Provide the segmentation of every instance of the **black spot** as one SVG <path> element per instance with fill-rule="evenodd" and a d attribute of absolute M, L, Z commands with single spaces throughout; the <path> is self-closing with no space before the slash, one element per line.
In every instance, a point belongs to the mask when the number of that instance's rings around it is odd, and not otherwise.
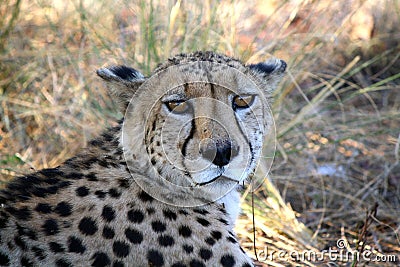
<path fill-rule="evenodd" d="M 65 251 L 65 250 L 62 245 L 56 242 L 50 242 L 49 245 L 50 250 L 55 253 L 61 253 Z"/>
<path fill-rule="evenodd" d="M 58 203 L 54 210 L 56 213 L 63 217 L 69 216 L 72 212 L 72 205 L 64 201 L 63 201 L 59 203 Z"/>
<path fill-rule="evenodd" d="M 215 239 L 214 239 L 210 237 L 208 238 L 207 239 L 206 237 L 205 242 L 211 246 L 213 246 L 215 243 L 216 242 Z"/>
<path fill-rule="evenodd" d="M 177 214 L 174 212 L 168 209 L 164 210 L 163 209 L 163 213 L 164 217 L 172 221 L 172 220 L 175 221 L 177 217 Z"/>
<path fill-rule="evenodd" d="M 89 188 L 88 188 L 85 186 L 80 186 L 82 187 L 78 187 L 76 190 L 76 195 L 80 197 L 83 197 L 88 195 L 89 193 Z"/>
<path fill-rule="evenodd" d="M 93 139 L 95 140 L 92 140 L 88 143 L 93 146 L 101 147 L 104 143 L 103 141 L 98 139 Z"/>
<path fill-rule="evenodd" d="M 158 237 L 158 242 L 160 245 L 165 247 L 174 245 L 175 242 L 172 236 L 166 235 L 162 235 Z"/>
<path fill-rule="evenodd" d="M 105 168 L 108 168 L 110 163 L 105 159 L 99 159 L 98 162 L 99 165 Z"/>
<path fill-rule="evenodd" d="M 38 172 L 40 173 L 37 174 L 41 174 L 48 178 L 53 178 L 57 176 L 63 176 L 64 174 L 65 173 L 61 171 L 57 168 L 51 168 L 47 169 L 44 169 Z M 50 179 L 47 179 L 44 181 L 48 183 L 48 181 Z"/>
<path fill-rule="evenodd" d="M 68 240 L 68 246 L 69 252 L 73 252 L 82 254 L 86 251 L 86 247 L 82 244 L 82 240 L 76 237 L 72 236 L 70 236 Z"/>
<path fill-rule="evenodd" d="M 115 198 L 119 198 L 121 196 L 121 192 L 116 188 L 110 188 L 108 192 L 111 197 Z"/>
<path fill-rule="evenodd" d="M 98 198 L 103 199 L 105 198 L 107 193 L 101 190 L 97 190 L 96 192 L 95 190 L 95 194 Z"/>
<path fill-rule="evenodd" d="M 234 237 L 230 236 L 228 236 L 227 239 L 229 241 L 232 243 L 236 244 L 237 242 L 237 241 Z"/>
<path fill-rule="evenodd" d="M 152 122 L 152 126 L 151 131 L 154 131 L 152 132 L 156 131 L 157 127 L 157 122 L 158 120 L 157 119 Z"/>
<path fill-rule="evenodd" d="M 102 267 L 110 265 L 111 261 L 107 254 L 106 254 L 102 252 L 96 252 L 91 258 L 93 261 L 91 266 L 98 267 Z"/>
<path fill-rule="evenodd" d="M 25 242 L 20 236 L 16 236 L 14 239 L 15 244 L 23 250 L 26 250 L 27 248 L 27 246 Z"/>
<path fill-rule="evenodd" d="M 180 262 L 176 262 L 178 263 L 174 263 L 171 267 L 186 267 L 186 265 Z"/>
<path fill-rule="evenodd" d="M 4 209 L 14 216 L 19 220 L 22 221 L 26 221 L 31 219 L 31 211 L 27 208 L 29 207 L 23 207 L 19 209 L 17 209 L 13 207 L 8 207 Z"/>
<path fill-rule="evenodd" d="M 37 175 L 33 174 L 34 175 L 28 175 L 24 177 L 23 176 L 23 181 L 24 181 L 29 184 L 40 184 L 42 182 L 42 178 L 41 180 Z"/>
<path fill-rule="evenodd" d="M 185 225 L 183 225 L 179 227 L 178 231 L 179 235 L 183 236 L 184 237 L 190 237 L 192 233 L 191 229 L 187 226 Z"/>
<path fill-rule="evenodd" d="M 202 224 L 201 225 L 206 227 L 210 225 L 210 222 L 207 220 L 203 218 L 197 217 L 196 219 L 198 223 Z"/>
<path fill-rule="evenodd" d="M 31 192 L 25 192 L 21 193 L 25 196 L 30 196 L 30 194 L 31 193 L 35 196 L 40 197 L 44 197 L 48 194 L 46 189 L 44 188 L 39 187 L 35 186 L 33 188 L 29 190 Z M 27 189 L 23 190 L 26 191 L 26 190 Z"/>
<path fill-rule="evenodd" d="M 115 212 L 113 208 L 111 206 L 107 205 L 103 207 L 102 213 L 101 215 L 105 221 L 110 222 L 113 220 L 114 220 L 115 216 Z"/>
<path fill-rule="evenodd" d="M 48 178 L 44 180 L 45 183 L 50 185 L 54 185 L 59 183 L 60 181 L 61 180 L 55 177 L 50 177 L 52 178 Z"/>
<path fill-rule="evenodd" d="M 138 195 L 139 199 L 143 201 L 144 202 L 152 202 L 154 199 L 148 194 L 144 191 L 140 191 L 140 193 Z"/>
<path fill-rule="evenodd" d="M 56 266 L 59 267 L 71 267 L 73 266 L 68 260 L 64 259 L 58 259 L 56 262 Z"/>
<path fill-rule="evenodd" d="M 120 168 L 120 164 L 116 162 L 113 162 L 113 161 L 109 163 L 111 166 L 111 167 L 116 169 Z"/>
<path fill-rule="evenodd" d="M 46 254 L 45 254 L 44 250 L 36 246 L 33 246 L 31 250 L 33 251 L 36 257 L 40 260 L 44 260 L 46 258 Z"/>
<path fill-rule="evenodd" d="M 124 264 L 122 262 L 118 261 L 114 261 L 113 265 L 111 266 L 116 267 L 124 267 Z"/>
<path fill-rule="evenodd" d="M 69 179 L 73 179 L 75 180 L 82 179 L 84 175 L 82 173 L 73 172 L 69 173 L 68 173 L 63 176 Z"/>
<path fill-rule="evenodd" d="M 163 222 L 159 221 L 153 221 L 151 224 L 153 231 L 160 233 L 165 231 L 166 230 L 166 226 Z"/>
<path fill-rule="evenodd" d="M 221 218 L 217 219 L 225 225 L 229 225 L 229 223 L 223 218 Z"/>
<path fill-rule="evenodd" d="M 224 207 L 223 205 L 222 207 L 217 208 L 220 210 L 218 211 L 220 211 L 224 214 L 226 215 L 227 213 L 225 208 Z"/>
<path fill-rule="evenodd" d="M 10 262 L 10 260 L 8 256 L 2 252 L 0 250 L 0 265 L 3 266 L 9 266 Z"/>
<path fill-rule="evenodd" d="M 35 209 L 35 211 L 42 213 L 47 214 L 52 212 L 52 208 L 51 205 L 50 205 L 46 203 L 38 203 Z"/>
<path fill-rule="evenodd" d="M 144 218 L 144 214 L 140 210 L 132 209 L 133 210 L 129 210 L 127 214 L 128 218 L 131 222 L 137 223 L 141 223 L 142 222 Z"/>
<path fill-rule="evenodd" d="M 22 227 L 18 225 L 17 224 L 18 234 L 21 236 L 26 236 L 33 240 L 37 240 L 37 237 L 36 232 L 31 229 Z"/>
<path fill-rule="evenodd" d="M 190 265 L 188 266 L 193 267 L 205 267 L 205 265 L 201 262 L 197 260 L 193 259 L 195 260 L 193 260 L 189 263 Z"/>
<path fill-rule="evenodd" d="M 118 180 L 118 182 L 120 187 L 125 188 L 129 188 L 129 186 L 130 184 L 128 179 L 122 179 L 124 178 Z"/>
<path fill-rule="evenodd" d="M 2 229 L 6 227 L 9 217 L 5 212 L 1 211 L 0 212 L 0 229 Z"/>
<path fill-rule="evenodd" d="M 21 266 L 26 267 L 32 267 L 34 266 L 31 260 L 25 257 L 22 257 L 21 260 Z"/>
<path fill-rule="evenodd" d="M 45 189 L 47 194 L 52 195 L 57 194 L 59 189 L 60 189 L 60 184 L 62 183 L 55 185 L 47 187 L 48 188 L 43 188 Z"/>
<path fill-rule="evenodd" d="M 48 235 L 53 235 L 58 233 L 59 231 L 58 224 L 56 220 L 52 219 L 47 219 L 42 226 L 42 228 L 45 234 Z"/>
<path fill-rule="evenodd" d="M 16 199 L 17 198 L 26 200 L 30 199 L 31 195 L 31 188 L 24 184 L 23 178 L 17 178 L 17 179 L 10 183 L 7 188 L 8 190 L 2 192 L 3 197 L 1 198 L 7 199 L 11 201 L 15 201 Z"/>
<path fill-rule="evenodd" d="M 113 229 L 107 226 L 104 226 L 102 234 L 104 238 L 108 239 L 112 239 L 115 235 L 115 233 Z"/>
<path fill-rule="evenodd" d="M 221 263 L 223 267 L 233 267 L 235 264 L 235 260 L 233 256 L 231 255 L 225 255 L 221 258 L 220 263 Z"/>
<path fill-rule="evenodd" d="M 129 254 L 130 248 L 130 246 L 126 243 L 122 241 L 115 241 L 113 244 L 113 250 L 114 254 L 118 257 L 125 257 Z"/>
<path fill-rule="evenodd" d="M 185 210 L 181 210 L 183 209 L 179 210 L 179 214 L 181 214 L 187 216 L 189 213 Z"/>
<path fill-rule="evenodd" d="M 59 183 L 58 183 L 56 187 L 58 188 L 56 189 L 62 189 L 68 187 L 73 183 L 69 181 L 63 181 Z M 55 193 L 57 193 L 56 191 Z"/>
<path fill-rule="evenodd" d="M 204 215 L 210 214 L 209 213 L 207 210 L 198 208 L 195 208 L 192 210 L 196 213 Z"/>
<path fill-rule="evenodd" d="M 211 250 L 203 248 L 201 248 L 199 252 L 200 257 L 205 261 L 209 260 L 212 256 L 213 254 Z"/>
<path fill-rule="evenodd" d="M 149 266 L 163 266 L 164 264 L 164 260 L 163 256 L 159 251 L 153 250 L 149 250 L 147 255 L 148 263 Z"/>
<path fill-rule="evenodd" d="M 146 209 L 147 213 L 150 215 L 155 213 L 155 209 L 151 207 L 150 207 Z"/>
<path fill-rule="evenodd" d="M 185 244 L 182 246 L 182 247 L 185 252 L 189 254 L 193 252 L 193 246 Z"/>
<path fill-rule="evenodd" d="M 14 250 L 15 249 L 14 242 L 13 244 L 10 240 L 7 244 L 7 246 L 10 250 Z"/>
<path fill-rule="evenodd" d="M 70 186 L 72 183 L 69 181 L 62 181 L 55 185 L 51 186 L 47 188 L 43 188 L 38 190 L 39 194 L 42 190 L 42 192 L 45 196 L 49 194 L 57 194 L 60 189 Z"/>
<path fill-rule="evenodd" d="M 112 134 L 111 136 L 111 134 L 107 132 L 103 132 L 101 135 L 104 139 L 106 142 L 111 142 L 113 139 L 114 138 Z"/>
<path fill-rule="evenodd" d="M 244 267 L 251 267 L 253 266 L 248 263 L 245 263 L 241 266 Z"/>
<path fill-rule="evenodd" d="M 125 234 L 127 238 L 131 243 L 135 244 L 139 244 L 143 241 L 143 237 L 142 233 L 134 229 L 129 228 L 125 230 Z"/>
<path fill-rule="evenodd" d="M 86 175 L 84 176 L 90 181 L 98 181 L 98 179 L 96 175 L 97 174 L 92 172 L 90 173 L 89 173 Z M 95 160 L 96 161 L 97 161 L 96 157 Z"/>
<path fill-rule="evenodd" d="M 92 218 L 88 217 L 85 217 L 80 221 L 79 226 L 78 226 L 81 233 L 87 235 L 92 235 L 96 233 L 98 229 L 96 223 Z"/>
<path fill-rule="evenodd" d="M 221 232 L 219 231 L 213 231 L 212 230 L 211 235 L 215 240 L 219 240 L 222 236 Z"/>
<path fill-rule="evenodd" d="M 123 149 L 120 147 L 119 147 L 115 150 L 114 154 L 117 155 L 122 155 L 123 153 Z"/>

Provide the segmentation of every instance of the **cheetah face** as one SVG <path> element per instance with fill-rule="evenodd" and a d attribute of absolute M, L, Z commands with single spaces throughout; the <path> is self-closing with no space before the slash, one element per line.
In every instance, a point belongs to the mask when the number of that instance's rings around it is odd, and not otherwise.
<path fill-rule="evenodd" d="M 152 117 L 160 117 L 158 122 L 161 126 L 159 130 L 160 142 L 149 133 L 148 138 L 148 153 L 157 171 L 162 175 L 176 171 L 184 174 L 189 185 L 195 187 L 205 186 L 213 183 L 217 186 L 222 186 L 229 181 L 233 184 L 242 182 L 253 171 L 261 148 L 263 135 L 265 128 L 263 117 L 263 106 L 262 95 L 248 85 L 244 91 L 240 88 L 227 88 L 222 85 L 207 81 L 189 82 L 172 89 L 162 96 Z M 161 161 L 167 159 L 166 164 Z M 165 167 L 169 165 L 173 168 Z"/>
<path fill-rule="evenodd" d="M 125 97 L 121 102 L 127 105 L 121 141 L 131 173 L 146 170 L 148 177 L 136 177 L 136 181 L 146 191 L 159 200 L 170 202 L 171 195 L 182 195 L 182 200 L 186 203 L 171 203 L 182 205 L 197 205 L 216 200 L 222 197 L 253 173 L 261 154 L 264 136 L 272 127 L 272 116 L 268 105 L 269 95 L 276 85 L 285 69 L 285 62 L 278 60 L 251 65 L 247 67 L 236 61 L 226 64 L 218 62 L 196 60 L 160 68 L 150 77 L 146 79 L 135 70 L 124 67 L 117 67 L 99 70 L 98 74 L 118 86 L 127 87 L 133 92 L 131 99 L 127 100 L 129 90 L 122 91 L 118 88 L 117 95 Z"/>

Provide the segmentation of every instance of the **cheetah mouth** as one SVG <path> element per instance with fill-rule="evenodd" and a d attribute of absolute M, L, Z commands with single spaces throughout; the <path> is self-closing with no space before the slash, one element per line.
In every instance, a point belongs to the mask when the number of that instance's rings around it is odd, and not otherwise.
<path fill-rule="evenodd" d="M 206 182 L 196 183 L 195 184 L 196 187 L 204 186 L 209 184 L 215 181 L 221 177 L 223 175 L 220 175 Z"/>
<path fill-rule="evenodd" d="M 198 187 L 204 186 L 212 183 L 221 178 L 222 179 L 235 182 L 235 183 L 239 183 L 240 182 L 235 179 L 231 178 L 230 178 L 221 174 L 222 175 L 219 175 L 208 181 L 199 183 L 195 183 L 195 186 Z"/>

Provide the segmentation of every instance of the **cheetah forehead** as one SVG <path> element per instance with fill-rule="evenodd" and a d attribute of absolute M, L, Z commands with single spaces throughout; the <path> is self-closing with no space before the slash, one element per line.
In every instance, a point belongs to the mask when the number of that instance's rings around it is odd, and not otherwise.
<path fill-rule="evenodd" d="M 171 66 L 176 65 L 202 61 L 222 64 L 238 69 L 242 71 L 245 70 L 245 66 L 237 59 L 233 58 L 210 51 L 198 51 L 193 53 L 183 54 L 179 54 L 173 57 L 169 58 L 166 62 L 159 64 L 157 68 L 154 71 L 154 73 L 164 70 Z"/>
<path fill-rule="evenodd" d="M 158 66 L 149 77 L 145 77 L 138 71 L 132 68 L 124 66 L 115 66 L 98 69 L 97 74 L 106 81 L 111 93 L 120 105 L 120 111 L 124 113 L 129 103 L 134 96 L 143 98 L 142 94 L 147 88 L 150 98 L 154 100 L 154 96 L 159 97 L 158 93 L 167 91 L 165 89 L 170 89 L 188 82 L 199 81 L 219 84 L 226 88 L 245 88 L 247 83 L 255 83 L 263 92 L 265 97 L 271 101 L 271 96 L 284 74 L 286 68 L 286 64 L 283 60 L 275 59 L 265 61 L 254 64 L 247 65 L 236 59 L 224 55 L 209 51 L 204 52 L 200 51 L 195 53 L 180 54 L 170 58 Z M 163 86 L 164 90 L 160 90 L 156 93 L 153 88 Z"/>

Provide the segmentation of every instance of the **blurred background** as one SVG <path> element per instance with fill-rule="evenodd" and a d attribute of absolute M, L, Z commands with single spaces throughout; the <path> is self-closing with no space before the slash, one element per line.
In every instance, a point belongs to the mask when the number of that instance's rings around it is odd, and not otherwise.
<path fill-rule="evenodd" d="M 400 266 L 400 19 L 400 0 L 357 0 L 337 1 L 299 0 L 175 1 L 47 0 L 1 0 L 0 5 L 0 186 L 4 186 L 11 178 L 43 168 L 56 166 L 73 155 L 90 140 L 121 117 L 102 82 L 95 74 L 96 69 L 106 65 L 123 64 L 134 67 L 148 76 L 158 63 L 177 53 L 201 50 L 213 50 L 238 58 L 247 63 L 260 62 L 273 55 L 288 62 L 288 74 L 276 92 L 273 107 L 276 125 L 277 149 L 273 165 L 267 181 L 253 194 L 246 192 L 243 197 L 243 213 L 236 228 L 243 246 L 254 259 L 258 253 L 260 265 L 279 266 L 321 266 L 330 261 L 329 257 L 300 260 L 287 254 L 280 258 L 264 255 L 273 251 L 297 252 L 341 248 L 337 241 L 343 240 L 348 251 L 371 251 L 373 258 L 394 255 L 396 259 L 387 257 L 385 262 L 356 261 L 351 259 L 335 259 L 335 266 Z"/>

